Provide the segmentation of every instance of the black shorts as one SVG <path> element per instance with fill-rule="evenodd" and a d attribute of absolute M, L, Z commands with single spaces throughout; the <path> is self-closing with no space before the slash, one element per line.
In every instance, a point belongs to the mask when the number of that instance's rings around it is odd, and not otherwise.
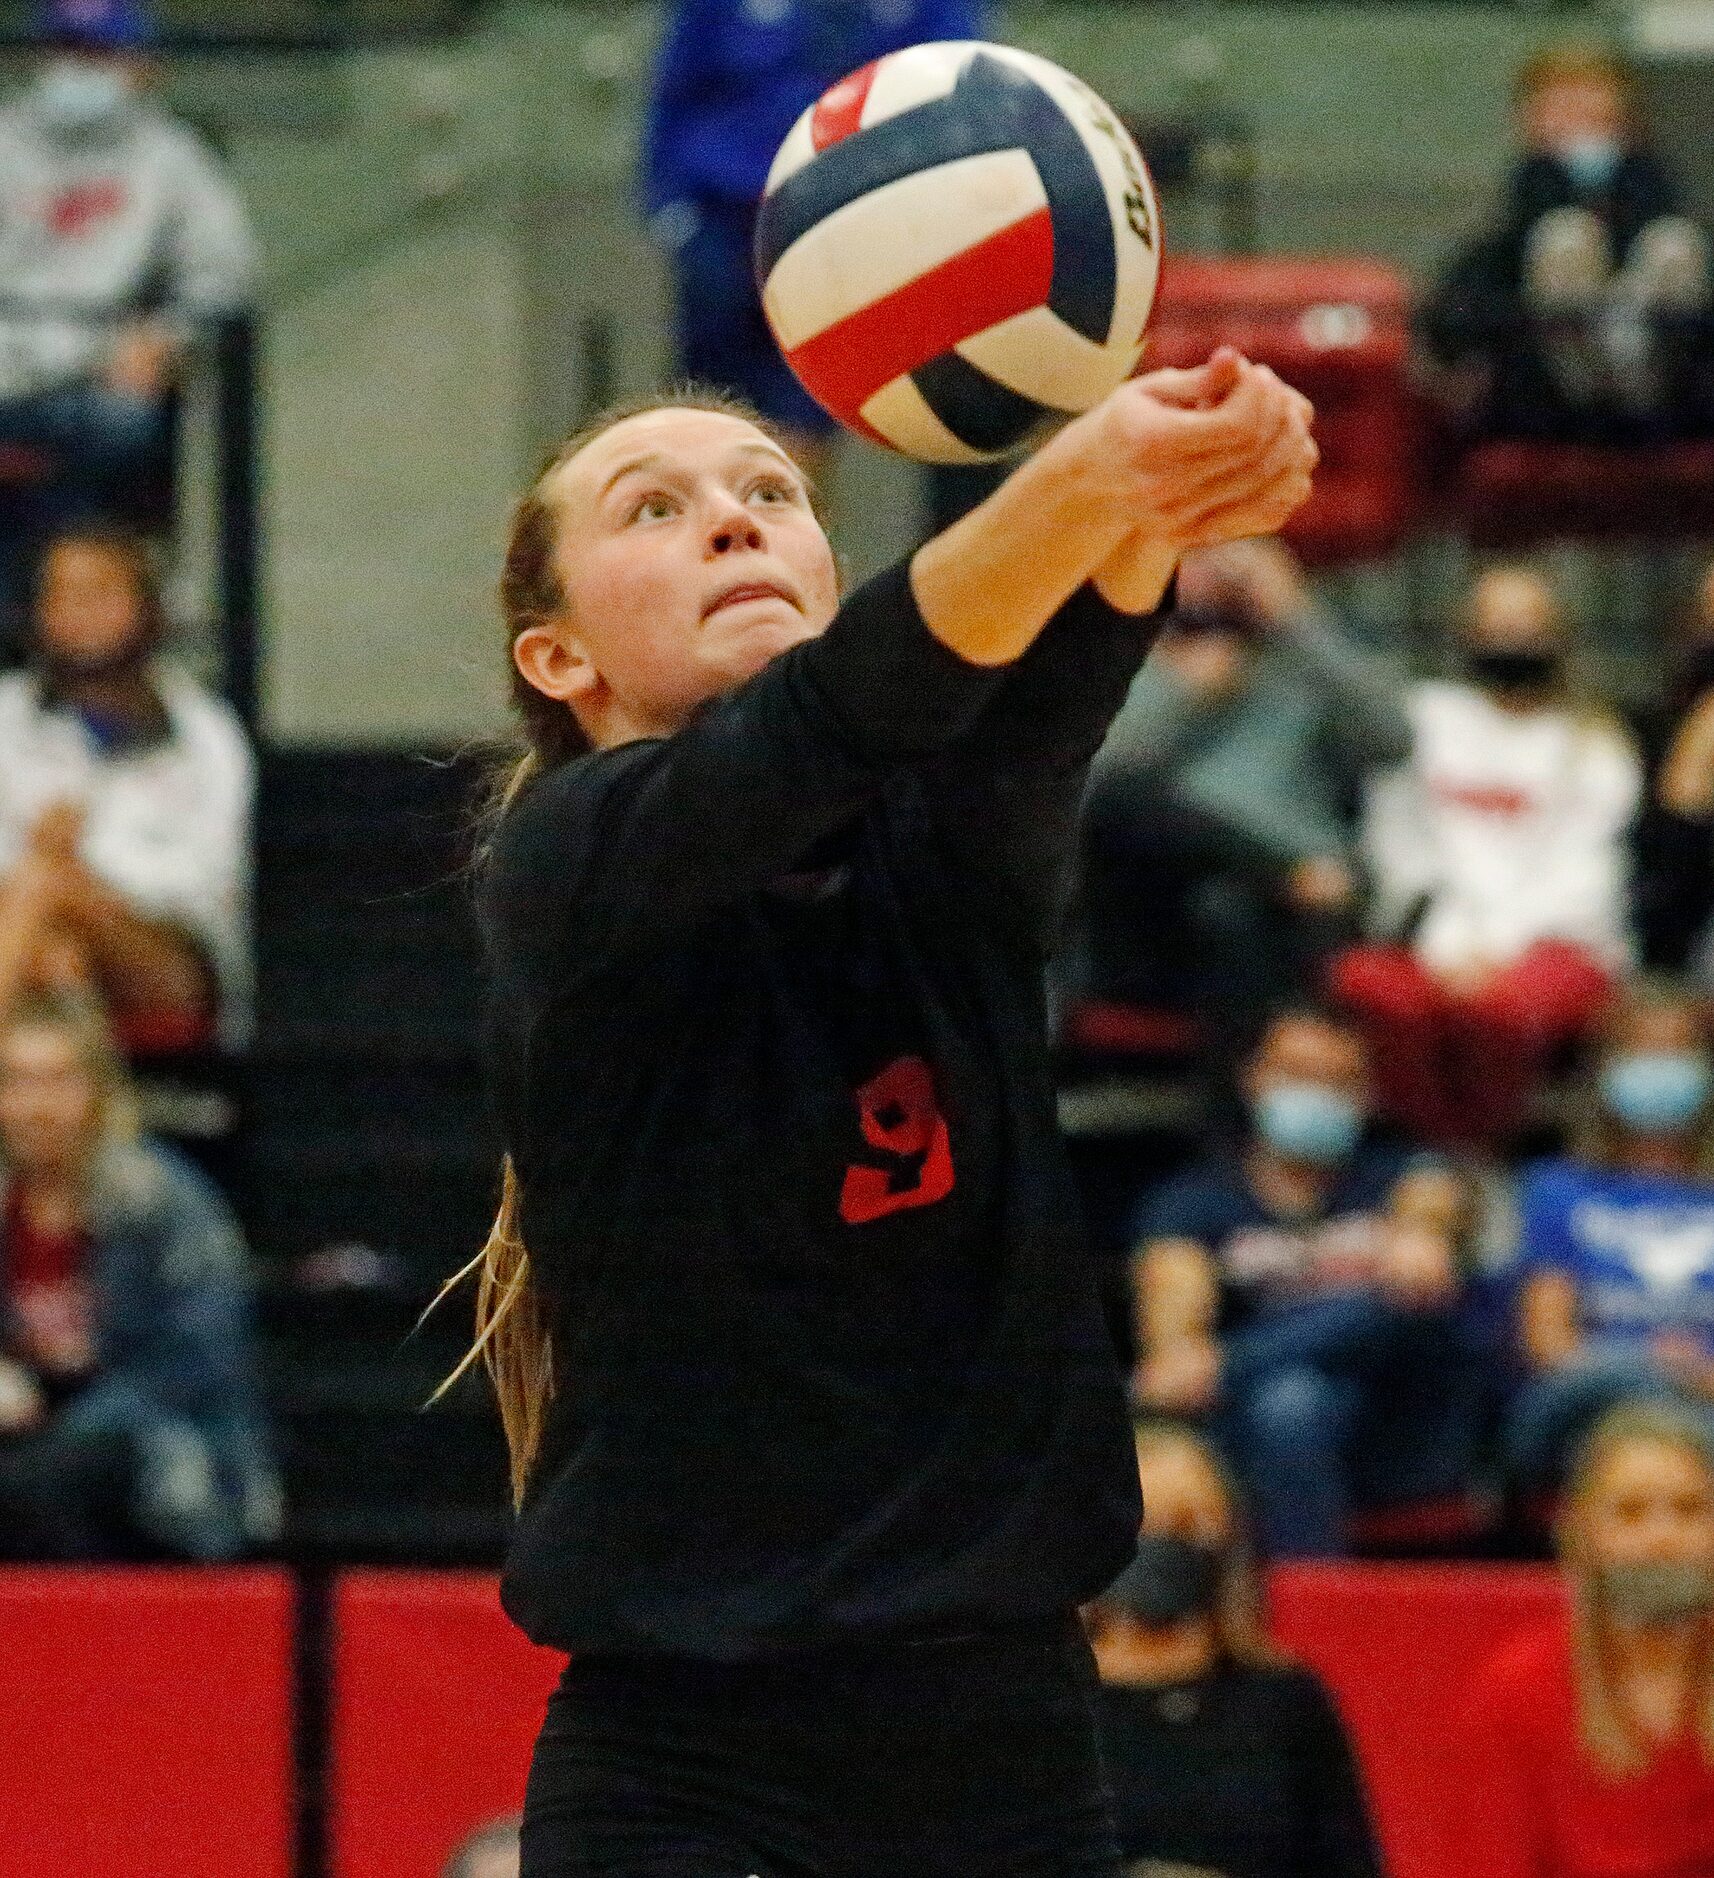
<path fill-rule="evenodd" d="M 533 1758 L 524 1813 L 522 1878 L 979 1878 L 1117 1878 L 1120 1868 L 1095 1736 L 1093 1660 L 1074 1616 L 921 1641 L 874 1640 L 741 1667 L 659 1658 L 573 1660 L 552 1699 Z"/>

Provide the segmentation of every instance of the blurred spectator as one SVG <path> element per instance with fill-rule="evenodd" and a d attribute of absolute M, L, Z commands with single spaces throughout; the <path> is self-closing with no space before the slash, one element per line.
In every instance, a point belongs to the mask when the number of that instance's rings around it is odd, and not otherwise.
<path fill-rule="evenodd" d="M 63 995 L 23 999 L 0 1039 L 0 1556 L 91 1560 L 143 1546 L 199 1560 L 228 1559 L 278 1531 L 278 1493 L 260 1426 L 252 1365 L 245 1248 L 220 1197 L 188 1165 L 137 1134 L 126 1082 L 93 1004 Z"/>
<path fill-rule="evenodd" d="M 815 472 L 836 425 L 797 382 L 767 328 L 754 279 L 752 255 L 755 212 L 774 156 L 794 122 L 831 84 L 872 60 L 920 42 L 984 38 L 984 0 L 677 0 L 665 29 L 651 91 L 644 153 L 646 209 L 652 230 L 671 257 L 675 279 L 678 370 L 693 378 L 740 394 L 789 434 L 794 453 Z"/>
<path fill-rule="evenodd" d="M 1166 1185 L 1145 1210 L 1133 1271 L 1138 1361 L 1133 1395 L 1152 1412 L 1207 1419 L 1239 1466 L 1270 1557 L 1316 1557 L 1342 1553 L 1352 1504 L 1391 1504 L 1443 1494 L 1468 1484 L 1481 1378 L 1462 1313 L 1458 1250 L 1468 1199 L 1451 1171 L 1428 1157 L 1368 1136 L 1368 1069 L 1361 1038 L 1339 1017 L 1302 1009 L 1283 1012 L 1269 1025 L 1242 1075 L 1250 1128 L 1238 1150 L 1214 1149 Z"/>
<path fill-rule="evenodd" d="M 94 530 L 57 538 L 43 558 L 36 590 L 29 670 L 0 677 L 0 996 L 9 968 L 14 979 L 93 982 L 110 1002 L 124 1042 L 139 1049 L 201 1043 L 216 1029 L 227 1043 L 241 1042 L 247 1026 L 250 970 L 247 919 L 253 758 L 243 731 L 228 707 L 160 654 L 165 622 L 146 548 L 124 533 Z"/>
<path fill-rule="evenodd" d="M 1714 1869 L 1714 1451 L 1702 1426 L 1661 1407 L 1619 1409 L 1596 1430 L 1576 1469 L 1560 1538 L 1569 1595 L 1569 1614 L 1510 1646 L 1480 1673 L 1473 1699 L 1461 1807 L 1463 1869 L 1482 1878 L 1703 1878 Z"/>
<path fill-rule="evenodd" d="M 444 1870 L 441 1878 L 520 1878 L 519 1821 L 514 1817 L 488 1824 L 470 1835 L 455 1851 Z"/>
<path fill-rule="evenodd" d="M 1431 348 L 1453 372 L 1451 388 L 1478 436 L 1605 443 L 1652 441 L 1714 427 L 1714 328 L 1709 319 L 1709 251 L 1705 234 L 1684 214 L 1680 190 L 1646 140 L 1633 77 L 1615 55 L 1597 47 L 1569 45 L 1546 49 L 1524 64 L 1515 84 L 1514 103 L 1518 155 L 1498 219 L 1453 265 L 1426 308 Z"/>
<path fill-rule="evenodd" d="M 1521 1347 L 1530 1375 L 1514 1407 L 1510 1446 L 1516 1473 L 1531 1488 L 1554 1485 L 1565 1455 L 1600 1414 L 1628 1396 L 1678 1397 L 1714 1422 L 1714 1084 L 1706 1013 L 1700 1002 L 1666 984 L 1629 991 L 1605 1020 L 1581 1141 L 1574 1155 L 1530 1168 L 1521 1182 Z"/>
<path fill-rule="evenodd" d="M 31 87 L 0 114 L 0 442 L 44 457 L 46 476 L 16 486 L 0 519 L 0 602 L 17 605 L 29 554 L 49 532 L 108 511 L 138 470 L 158 463 L 165 436 L 165 397 L 200 324 L 245 303 L 254 271 L 251 235 L 242 206 L 216 161 L 195 136 L 147 97 L 150 21 L 138 0 L 57 0 L 39 9 L 39 28 L 48 48 Z"/>
<path fill-rule="evenodd" d="M 1638 863 L 1639 916 L 1643 922 L 1648 962 L 1670 970 L 1694 969 L 1704 983 L 1714 982 L 1714 957 L 1710 956 L 1710 922 L 1714 917 L 1714 563 L 1709 563 L 1697 587 L 1678 647 L 1662 720 L 1653 741 L 1656 760 L 1652 798 L 1639 830 Z"/>
<path fill-rule="evenodd" d="M 1155 1425 L 1138 1431 L 1138 1452 L 1146 1512 L 1137 1559 L 1088 1613 L 1100 1678 L 1097 1711 L 1122 1855 L 1138 1878 L 1169 1878 L 1188 1872 L 1231 1878 L 1378 1878 L 1381 1868 L 1355 1759 L 1334 1705 L 1315 1674 L 1282 1661 L 1263 1640 L 1257 1585 L 1232 1488 L 1210 1448 L 1184 1430 Z"/>
<path fill-rule="evenodd" d="M 1373 925 L 1383 938 L 1335 960 L 1329 985 L 1370 1030 L 1380 1091 L 1389 1111 L 1431 1140 L 1493 1145 L 1511 1140 L 1526 1120 L 1538 1077 L 1550 1052 L 1583 1035 L 1631 954 L 1626 837 L 1641 794 L 1640 765 L 1627 733 L 1612 714 L 1579 698 L 1566 673 L 1566 630 L 1556 595 L 1544 575 L 1518 566 L 1491 569 L 1477 583 L 1464 633 L 1465 679 L 1417 684 L 1406 700 L 1415 733 L 1409 763 L 1375 780 L 1369 792 L 1364 839 L 1375 895 Z"/>
<path fill-rule="evenodd" d="M 1353 804 L 1366 769 L 1403 760 L 1410 748 L 1410 725 L 1398 698 L 1403 674 L 1357 648 L 1317 606 L 1291 552 L 1276 541 L 1254 541 L 1188 557 L 1180 573 L 1177 614 L 1134 685 L 1093 767 L 1086 811 L 1085 912 L 1092 992 L 1203 1011 L 1247 1035 L 1266 1008 L 1315 985 L 1326 952 L 1353 936 L 1358 893 Z"/>

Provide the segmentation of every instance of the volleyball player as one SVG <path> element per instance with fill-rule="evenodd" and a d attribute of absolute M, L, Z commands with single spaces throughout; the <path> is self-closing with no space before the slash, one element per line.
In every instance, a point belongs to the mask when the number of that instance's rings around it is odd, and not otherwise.
<path fill-rule="evenodd" d="M 523 1825 L 523 1878 L 1105 1878 L 1118 1870 L 1091 1730 L 1091 1661 L 1074 1612 L 1131 1559 L 1140 1513 L 1126 1407 L 1056 1130 L 1041 988 L 1084 768 L 1152 638 L 1156 609 L 1186 548 L 1274 530 L 1309 490 L 1309 406 L 1265 369 L 1223 352 L 1202 369 L 1140 377 L 1064 428 L 965 519 L 841 601 L 834 559 L 799 471 L 764 429 L 718 399 L 679 399 L 597 424 L 564 447 L 518 506 L 501 584 L 519 707 L 530 745 L 487 849 L 479 895 L 494 970 L 490 1070 L 509 1152 L 502 1209 L 480 1261 L 479 1343 L 498 1384 L 521 1511 L 502 1586 L 505 1608 L 533 1639 L 573 1653 L 535 1751 Z"/>

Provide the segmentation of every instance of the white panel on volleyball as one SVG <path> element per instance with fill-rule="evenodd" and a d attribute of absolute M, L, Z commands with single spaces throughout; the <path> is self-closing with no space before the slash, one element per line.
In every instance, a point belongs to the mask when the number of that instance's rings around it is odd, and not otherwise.
<path fill-rule="evenodd" d="M 813 142 L 812 125 L 814 112 L 813 107 L 798 118 L 773 159 L 765 185 L 765 192 L 770 194 L 784 181 L 799 170 L 817 154 Z"/>
<path fill-rule="evenodd" d="M 956 352 L 1003 385 L 1030 399 L 1067 412 L 1080 412 L 1099 402 L 1134 363 L 1140 347 L 1114 348 L 1096 345 L 1069 327 L 1046 306 L 1037 306 L 957 343 Z M 1128 352 L 1122 366 L 1114 362 Z"/>
<path fill-rule="evenodd" d="M 1046 206 L 1046 196 L 1031 156 L 1021 149 L 972 156 L 908 175 L 840 207 L 804 233 L 779 257 L 764 286 L 764 303 L 781 347 L 788 351 Z"/>
<path fill-rule="evenodd" d="M 1109 342 L 1112 351 L 1140 353 L 1140 340 L 1152 307 L 1158 278 L 1160 217 L 1151 177 L 1134 141 L 1105 102 L 1077 77 L 1038 55 L 1010 49 L 1008 58 L 1028 71 L 1059 104 L 1094 162 L 1105 189 L 1114 235 L 1117 272 Z M 1154 245 L 1142 239 L 1129 222 L 1124 197 L 1133 179 L 1140 181 L 1150 203 L 1148 222 L 1155 234 Z"/>
<path fill-rule="evenodd" d="M 927 42 L 884 57 L 878 64 L 860 118 L 860 128 L 866 128 L 896 114 L 949 95 L 959 75 L 981 42 L 969 41 Z"/>
<path fill-rule="evenodd" d="M 951 465 L 977 464 L 991 460 L 990 454 L 967 446 L 941 422 L 908 376 L 900 376 L 881 389 L 861 407 L 861 416 L 873 429 L 898 448 L 919 460 Z"/>

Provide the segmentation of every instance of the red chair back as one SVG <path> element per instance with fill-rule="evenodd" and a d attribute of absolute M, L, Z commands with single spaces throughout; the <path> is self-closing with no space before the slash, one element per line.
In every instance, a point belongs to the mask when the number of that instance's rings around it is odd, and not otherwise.
<path fill-rule="evenodd" d="M 1144 362 L 1149 365 L 1197 364 L 1224 343 L 1273 368 L 1315 402 L 1322 460 L 1314 493 L 1285 531 L 1293 546 L 1311 564 L 1329 565 L 1388 555 L 1399 546 L 1417 520 L 1421 422 L 1409 384 L 1411 296 L 1405 276 L 1387 263 L 1362 257 L 1221 257 L 1167 254 Z"/>

